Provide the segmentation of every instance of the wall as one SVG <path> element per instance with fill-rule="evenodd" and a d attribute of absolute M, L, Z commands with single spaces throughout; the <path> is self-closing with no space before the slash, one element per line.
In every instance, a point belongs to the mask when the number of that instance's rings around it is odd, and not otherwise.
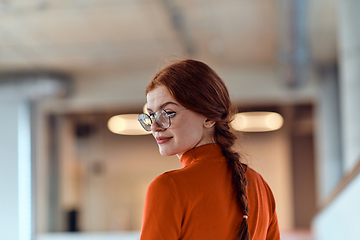
<path fill-rule="evenodd" d="M 140 230 L 143 205 L 148 184 L 158 175 L 165 171 L 180 168 L 181 165 L 176 157 L 162 157 L 158 152 L 157 146 L 151 135 L 141 136 L 122 136 L 111 133 L 106 127 L 106 122 L 108 118 L 96 117 L 98 124 L 95 125 L 95 131 L 87 136 L 76 138 L 74 131 L 76 122 L 70 118 L 64 117 L 63 133 L 68 137 L 61 142 L 62 156 L 60 160 L 62 165 L 61 172 L 61 207 L 64 211 L 74 208 L 80 210 L 80 231 L 127 231 Z"/>
<path fill-rule="evenodd" d="M 279 131 L 263 133 L 245 133 L 240 143 L 240 151 L 244 154 L 245 158 L 250 166 L 260 173 L 270 186 L 276 199 L 277 212 L 281 230 L 290 230 L 294 227 L 293 216 L 292 182 L 291 157 L 290 159 L 291 149 L 290 143 L 286 130 L 279 130 Z"/>
<path fill-rule="evenodd" d="M 360 207 L 359 203 L 360 195 L 360 175 L 358 175 L 341 193 L 335 200 L 318 214 L 315 219 L 313 224 L 315 232 L 315 236 L 317 240 L 333 240 L 342 239 L 355 240 L 360 239 L 360 232 L 358 226 L 359 220 Z"/>
<path fill-rule="evenodd" d="M 66 212 L 76 208 L 80 212 L 79 229 L 83 231 L 101 232 L 114 231 L 130 231 L 139 230 L 141 226 L 142 211 L 147 187 L 154 178 L 165 171 L 182 168 L 177 157 L 163 157 L 159 154 L 156 143 L 151 135 L 139 136 L 124 136 L 111 133 L 106 127 L 106 122 L 109 117 L 105 114 L 78 118 L 74 115 L 67 115 L 61 116 L 61 132 L 59 165 L 60 173 L 60 205 L 61 213 L 58 230 L 63 231 L 67 229 Z M 245 155 L 245 159 L 251 167 L 260 172 L 273 190 L 277 203 L 277 209 L 281 230 L 289 230 L 293 228 L 292 196 L 291 181 L 292 183 L 289 138 L 286 129 L 267 133 L 251 133 L 243 135 L 236 148 Z M 76 137 L 75 130 L 78 122 L 86 122 L 95 124 L 95 130 L 81 137 Z"/>
<path fill-rule="evenodd" d="M 341 176 L 340 181 L 337 185 L 331 186 L 332 190 L 323 201 L 318 203 L 323 207 L 317 215 L 314 224 L 316 239 L 320 240 L 345 239 L 353 240 L 360 238 L 360 230 L 358 226 L 358 217 L 360 214 L 359 201 L 360 197 L 359 193 L 360 185 L 359 164 L 360 150 L 359 146 L 360 138 L 360 129 L 359 125 L 360 113 L 360 83 L 359 78 L 360 54 L 359 50 L 360 42 L 359 25 L 360 17 L 359 13 L 360 9 L 360 2 L 355 0 L 343 0 L 338 2 L 339 19 L 338 23 L 339 31 L 339 51 L 340 79 L 339 83 L 340 107 L 339 115 L 341 119 L 339 129 L 334 130 L 341 132 L 340 139 L 341 155 L 337 159 L 336 165 L 341 167 L 334 168 L 334 163 L 329 163 L 335 159 L 319 159 L 319 173 L 323 175 L 328 174 L 329 177 L 333 171 L 335 177 Z M 327 184 L 333 184 L 329 181 L 318 182 L 321 190 L 328 189 Z"/>

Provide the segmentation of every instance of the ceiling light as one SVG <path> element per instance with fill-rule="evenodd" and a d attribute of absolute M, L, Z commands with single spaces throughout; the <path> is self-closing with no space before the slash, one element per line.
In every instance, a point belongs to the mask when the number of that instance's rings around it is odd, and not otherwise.
<path fill-rule="evenodd" d="M 272 112 L 242 112 L 244 113 L 240 113 L 236 114 L 234 119 L 231 123 L 231 125 L 234 129 L 238 131 L 249 132 L 260 132 L 273 131 L 281 128 L 284 122 L 283 118 L 280 114 Z"/>
<path fill-rule="evenodd" d="M 117 115 L 110 118 L 107 125 L 110 131 L 117 134 L 128 135 L 142 135 L 149 134 L 152 132 L 148 132 L 143 129 L 138 121 L 138 115 L 136 114 L 123 114 L 121 115 Z"/>

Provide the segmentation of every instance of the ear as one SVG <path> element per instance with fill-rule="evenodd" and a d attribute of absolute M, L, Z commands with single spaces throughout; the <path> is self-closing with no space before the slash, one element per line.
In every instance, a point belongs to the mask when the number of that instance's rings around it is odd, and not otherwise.
<path fill-rule="evenodd" d="M 205 119 L 204 123 L 204 127 L 207 128 L 212 128 L 210 127 L 214 126 L 215 123 L 216 122 L 208 119 Z"/>

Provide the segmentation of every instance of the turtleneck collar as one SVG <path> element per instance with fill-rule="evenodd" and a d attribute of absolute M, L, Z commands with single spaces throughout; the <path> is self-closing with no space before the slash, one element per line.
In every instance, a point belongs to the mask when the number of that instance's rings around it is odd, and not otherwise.
<path fill-rule="evenodd" d="M 189 165 L 194 161 L 199 160 L 211 158 L 214 158 L 223 156 L 221 148 L 218 144 L 212 143 L 214 144 L 207 144 L 191 149 L 184 153 L 180 159 L 180 161 L 183 167 L 185 167 Z"/>

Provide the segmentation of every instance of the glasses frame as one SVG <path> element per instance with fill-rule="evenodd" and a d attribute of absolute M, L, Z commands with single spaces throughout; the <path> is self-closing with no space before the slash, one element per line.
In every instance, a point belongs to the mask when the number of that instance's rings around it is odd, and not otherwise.
<path fill-rule="evenodd" d="M 151 127 L 154 122 L 161 128 L 165 130 L 171 127 L 171 122 L 170 118 L 175 116 L 178 113 L 188 110 L 189 109 L 185 109 L 177 112 L 173 112 L 175 111 L 168 112 L 165 110 L 159 110 L 153 113 L 149 114 L 144 113 L 140 114 L 139 115 L 138 120 L 141 126 L 143 127 L 145 131 L 151 131 Z M 162 127 L 158 115 L 159 117 L 161 113 L 165 113 L 165 114 L 168 119 L 168 127 Z M 144 123 L 143 119 L 146 118 L 146 117 L 150 119 L 151 123 L 151 125 L 148 125 Z M 141 116 L 144 116 L 142 120 L 141 117 Z"/>

